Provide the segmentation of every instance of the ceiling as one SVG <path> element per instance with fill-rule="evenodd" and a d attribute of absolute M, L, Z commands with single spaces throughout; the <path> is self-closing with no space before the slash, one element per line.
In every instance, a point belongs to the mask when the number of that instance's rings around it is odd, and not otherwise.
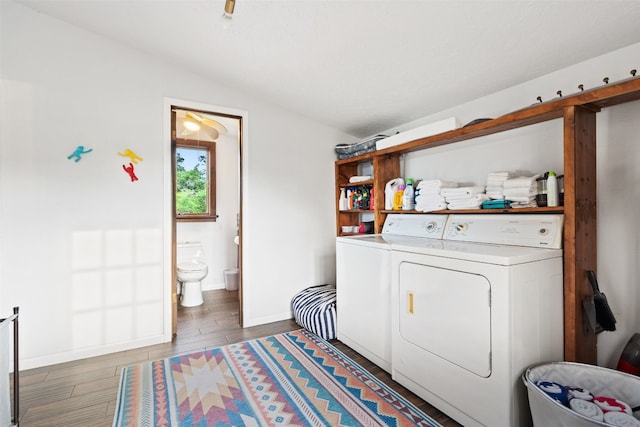
<path fill-rule="evenodd" d="M 640 41 L 640 0 L 468 1 L 264 0 L 238 0 L 230 27 L 223 18 L 224 0 L 16 0 L 21 4 L 180 66 L 218 83 L 296 112 L 360 138 L 366 137 Z"/>

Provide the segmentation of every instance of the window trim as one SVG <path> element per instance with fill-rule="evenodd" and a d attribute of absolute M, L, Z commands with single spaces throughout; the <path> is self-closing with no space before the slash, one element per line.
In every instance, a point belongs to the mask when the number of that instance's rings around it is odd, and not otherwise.
<path fill-rule="evenodd" d="M 178 148 L 207 149 L 209 153 L 208 162 L 208 181 L 209 186 L 208 197 L 208 202 L 209 212 L 202 214 L 178 214 L 176 211 L 177 206 L 174 207 L 174 215 L 177 222 L 215 222 L 218 217 L 216 210 L 216 186 L 217 182 L 216 175 L 216 142 L 185 139 L 176 139 L 175 150 L 174 152 L 177 153 Z M 174 154 L 174 159 L 173 163 L 174 171 L 174 198 L 176 198 L 177 186 L 175 181 L 177 180 L 177 170 L 176 155 Z"/>

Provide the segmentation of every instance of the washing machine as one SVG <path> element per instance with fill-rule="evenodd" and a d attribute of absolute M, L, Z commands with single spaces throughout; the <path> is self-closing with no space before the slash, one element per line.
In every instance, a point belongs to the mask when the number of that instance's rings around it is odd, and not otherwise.
<path fill-rule="evenodd" d="M 448 215 L 418 214 L 388 214 L 383 227 L 382 234 L 336 237 L 336 266 L 337 318 L 337 338 L 344 343 L 386 371 L 391 373 L 391 308 L 390 304 L 391 292 L 391 244 L 415 240 L 438 241 L 442 238 Z"/>
<path fill-rule="evenodd" d="M 464 426 L 525 426 L 531 424 L 525 388 L 520 378 L 525 369 L 534 363 L 563 360 L 563 304 L 562 215 L 521 214 L 517 215 L 481 214 L 460 215 L 451 214 L 439 247 L 419 241 L 392 243 L 391 267 L 392 275 L 391 309 L 392 378 Z"/>

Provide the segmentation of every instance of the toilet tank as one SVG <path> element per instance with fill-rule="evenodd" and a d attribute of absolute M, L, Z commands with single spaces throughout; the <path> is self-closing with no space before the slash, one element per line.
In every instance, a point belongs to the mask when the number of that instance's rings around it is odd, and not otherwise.
<path fill-rule="evenodd" d="M 196 260 L 200 261 L 205 262 L 205 257 L 203 247 L 200 242 L 179 242 L 177 245 L 177 254 L 176 252 L 177 263 Z"/>

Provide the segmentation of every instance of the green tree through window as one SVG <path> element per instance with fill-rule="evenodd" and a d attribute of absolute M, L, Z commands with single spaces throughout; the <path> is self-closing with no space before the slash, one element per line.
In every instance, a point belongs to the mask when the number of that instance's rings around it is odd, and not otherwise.
<path fill-rule="evenodd" d="M 215 220 L 215 143 L 209 143 L 210 146 L 200 146 L 204 143 L 199 142 L 197 147 L 188 146 L 188 141 L 183 143 L 179 142 L 176 147 L 176 214 L 178 219 L 189 220 Z"/>

